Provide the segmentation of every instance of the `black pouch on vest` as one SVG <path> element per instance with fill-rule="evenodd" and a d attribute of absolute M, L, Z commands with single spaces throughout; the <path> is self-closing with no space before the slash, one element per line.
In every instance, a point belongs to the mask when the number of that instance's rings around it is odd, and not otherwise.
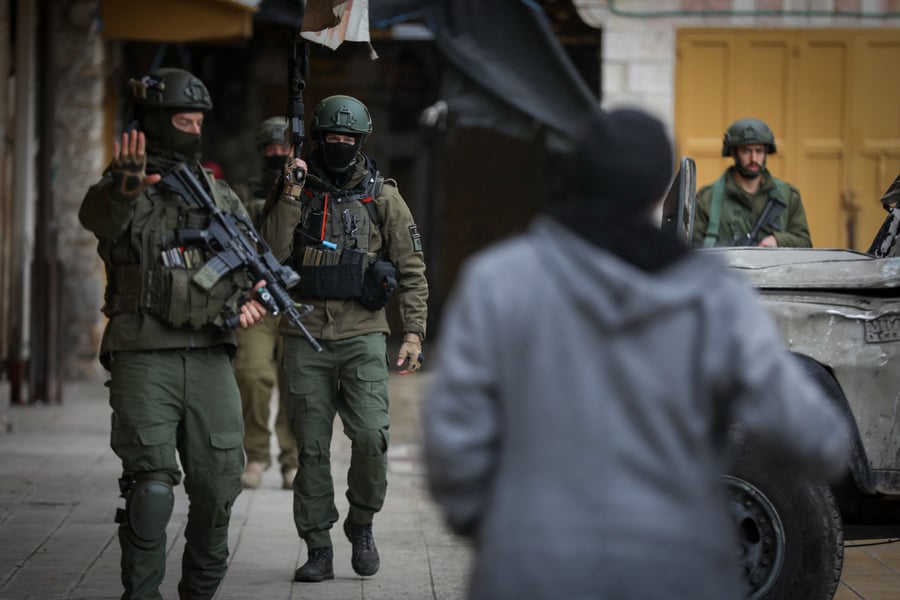
<path fill-rule="evenodd" d="M 301 296 L 316 298 L 355 298 L 360 296 L 361 291 L 364 287 L 363 262 L 366 257 L 366 253 L 361 251 L 346 249 L 340 255 L 339 264 L 325 265 L 302 265 L 295 267 L 300 277 L 299 289 Z"/>
<path fill-rule="evenodd" d="M 390 261 L 377 260 L 370 265 L 365 274 L 360 302 L 368 309 L 374 311 L 384 307 L 397 290 L 396 274 L 394 265 Z"/>

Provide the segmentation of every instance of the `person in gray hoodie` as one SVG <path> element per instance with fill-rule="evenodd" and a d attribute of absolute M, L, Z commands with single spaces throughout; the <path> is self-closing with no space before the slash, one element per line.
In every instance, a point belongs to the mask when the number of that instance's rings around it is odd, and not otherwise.
<path fill-rule="evenodd" d="M 688 249 L 653 225 L 651 216 L 672 178 L 673 150 L 662 123 L 639 110 L 625 109 L 594 115 L 569 160 L 567 199 L 536 218 L 528 230 L 468 259 L 445 309 L 438 345 L 438 365 L 423 407 L 423 438 L 428 486 L 453 531 L 473 539 L 475 556 L 469 591 L 471 599 L 651 599 L 734 600 L 744 597 L 735 526 L 728 513 L 722 477 L 729 427 L 736 422 L 764 448 L 791 462 L 799 475 L 838 476 L 848 461 L 847 427 L 816 385 L 793 362 L 751 288 L 713 256 Z"/>

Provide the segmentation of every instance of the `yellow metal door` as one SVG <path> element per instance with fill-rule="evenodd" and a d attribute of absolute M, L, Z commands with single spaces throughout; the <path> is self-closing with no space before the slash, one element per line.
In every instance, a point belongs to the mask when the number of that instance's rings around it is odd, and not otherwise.
<path fill-rule="evenodd" d="M 738 118 L 755 117 L 765 120 L 774 131 L 779 152 L 767 161 L 772 174 L 799 187 L 815 247 L 849 247 L 865 250 L 886 215 L 878 200 L 900 170 L 900 49 L 900 30 L 767 30 L 741 29 L 737 30 L 683 30 L 678 33 L 676 75 L 676 145 L 679 154 L 696 159 L 699 186 L 714 181 L 732 161 L 721 157 L 721 138 L 728 125 Z"/>

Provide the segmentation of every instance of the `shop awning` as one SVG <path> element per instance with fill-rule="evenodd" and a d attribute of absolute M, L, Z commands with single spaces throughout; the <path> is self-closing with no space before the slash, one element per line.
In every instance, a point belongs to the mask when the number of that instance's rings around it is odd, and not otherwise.
<path fill-rule="evenodd" d="M 248 38 L 253 34 L 253 13 L 257 11 L 261 0 L 101 0 L 101 14 L 104 38 L 109 39 L 134 41 L 183 42 Z"/>

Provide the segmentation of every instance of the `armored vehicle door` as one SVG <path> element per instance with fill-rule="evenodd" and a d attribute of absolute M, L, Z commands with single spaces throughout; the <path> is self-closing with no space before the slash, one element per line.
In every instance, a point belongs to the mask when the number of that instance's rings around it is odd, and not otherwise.
<path fill-rule="evenodd" d="M 670 232 L 686 245 L 690 246 L 692 242 L 694 224 L 696 197 L 696 168 L 695 161 L 688 157 L 683 157 L 680 162 L 679 169 L 670 187 L 663 204 L 661 227 L 663 231 Z"/>
<path fill-rule="evenodd" d="M 881 199 L 882 206 L 890 213 L 876 235 L 868 251 L 872 255 L 879 258 L 900 256 L 900 246 L 897 242 L 900 235 L 900 173 L 884 194 Z"/>

